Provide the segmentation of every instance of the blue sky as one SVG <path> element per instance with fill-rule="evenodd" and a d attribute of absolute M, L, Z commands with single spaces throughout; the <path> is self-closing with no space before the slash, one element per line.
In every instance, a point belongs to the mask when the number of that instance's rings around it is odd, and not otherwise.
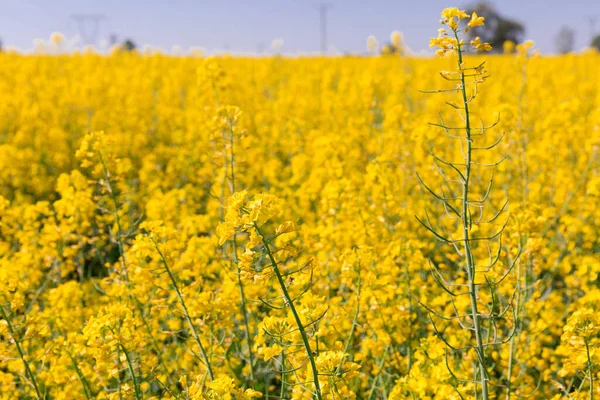
<path fill-rule="evenodd" d="M 269 50 L 273 39 L 284 39 L 283 53 L 314 52 L 320 49 L 319 30 L 319 15 L 315 5 L 319 0 L 99 0 L 0 0 L 0 36 L 5 46 L 12 45 L 22 49 L 31 49 L 34 38 L 48 38 L 53 31 L 64 33 L 69 39 L 78 33 L 78 24 L 69 17 L 74 14 L 101 13 L 107 17 L 100 25 L 98 39 L 107 39 L 112 32 L 121 39 L 128 37 L 139 45 L 149 44 L 168 50 L 174 45 L 180 45 L 185 49 L 192 46 L 202 47 L 208 51 L 255 52 L 261 49 Z M 413 1 L 403 0 L 324 0 L 332 6 L 328 15 L 328 32 L 330 49 L 342 52 L 364 52 L 367 35 L 374 35 L 382 42 L 387 41 L 392 30 L 402 31 L 409 47 L 417 52 L 427 49 L 429 37 L 436 35 L 440 10 L 448 6 L 463 6 L 470 1 L 426 0 Z M 567 25 L 576 30 L 576 48 L 582 48 L 590 42 L 589 16 L 597 16 L 596 32 L 600 34 L 600 0 L 497 0 L 493 2 L 502 14 L 521 20 L 527 27 L 526 38 L 535 40 L 538 48 L 544 52 L 554 52 L 554 37 L 562 25 Z"/>

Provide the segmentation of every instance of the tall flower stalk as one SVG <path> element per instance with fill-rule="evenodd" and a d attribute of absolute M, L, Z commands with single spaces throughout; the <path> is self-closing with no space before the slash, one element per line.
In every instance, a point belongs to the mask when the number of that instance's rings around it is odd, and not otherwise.
<path fill-rule="evenodd" d="M 284 380 L 288 372 L 296 376 L 296 372 L 308 365 L 312 378 L 309 382 L 299 382 L 305 389 L 310 391 L 317 400 L 323 399 L 323 393 L 319 379 L 318 350 L 311 345 L 311 336 L 308 328 L 316 329 L 316 325 L 323 317 L 326 311 L 315 317 L 309 317 L 309 321 L 303 321 L 302 316 L 306 317 L 311 314 L 302 313 L 299 309 L 298 300 L 311 288 L 312 274 L 305 288 L 297 295 L 291 294 L 291 284 L 294 280 L 294 275 L 299 274 L 311 267 L 311 263 L 290 271 L 283 271 L 283 265 L 297 254 L 297 250 L 290 241 L 284 240 L 278 247 L 275 242 L 277 238 L 287 234 L 293 235 L 297 228 L 293 221 L 288 221 L 278 226 L 273 236 L 266 236 L 265 226 L 268 221 L 281 213 L 280 202 L 276 197 L 267 194 L 255 195 L 252 201 L 247 201 L 247 191 L 234 193 L 228 201 L 228 208 L 225 221 L 216 228 L 221 243 L 233 238 L 240 232 L 248 234 L 248 241 L 245 245 L 245 252 L 240 256 L 239 265 L 242 276 L 246 279 L 262 280 L 267 281 L 274 278 L 276 290 L 281 294 L 276 299 L 260 300 L 264 305 L 275 310 L 289 310 L 293 318 L 279 318 L 267 317 L 259 326 L 259 331 L 254 346 L 266 361 L 285 352 L 285 347 L 304 347 L 303 358 L 299 360 L 299 351 L 292 351 L 298 361 L 295 366 L 291 357 L 282 357 L 282 394 L 288 384 Z M 302 344 L 292 345 L 292 339 L 297 332 Z M 265 334 L 274 343 L 269 347 Z M 288 371 L 286 368 L 285 361 L 293 365 Z M 306 383 L 312 384 L 313 389 L 307 388 Z"/>
<path fill-rule="evenodd" d="M 241 113 L 237 107 L 231 106 L 224 106 L 219 112 L 220 121 L 224 132 L 225 151 L 226 155 L 225 170 L 225 178 L 229 175 L 230 189 L 232 194 L 236 192 L 235 163 L 235 157 L 234 144 L 235 140 L 236 124 Z M 250 369 L 250 380 L 254 382 L 255 376 L 255 364 L 254 360 L 252 335 L 250 330 L 249 315 L 244 286 L 241 276 L 241 270 L 239 266 L 237 243 L 237 233 L 232 238 L 231 260 L 236 267 L 237 271 L 237 280 L 240 296 L 240 310 L 242 314 L 247 343 L 248 343 L 248 361 Z M 224 188 L 226 184 L 225 180 L 222 183 Z"/>
<path fill-rule="evenodd" d="M 446 226 L 434 227 L 428 213 L 426 219 L 417 219 L 438 239 L 452 246 L 464 262 L 462 270 L 466 276 L 461 277 L 459 272 L 454 279 L 430 261 L 432 272 L 436 282 L 450 295 L 450 301 L 455 313 L 451 316 L 443 315 L 422 304 L 430 313 L 431 322 L 436 333 L 453 352 L 473 351 L 475 355 L 475 375 L 483 400 L 489 399 L 490 363 L 486 356 L 486 348 L 507 342 L 514 334 L 514 325 L 503 339 L 497 338 L 498 322 L 510 309 L 514 311 L 513 302 L 518 286 L 511 298 L 502 305 L 497 287 L 513 269 L 514 262 L 497 278 L 488 277 L 487 273 L 498 263 L 502 252 L 501 237 L 507 223 L 489 234 L 489 226 L 503 214 L 506 209 L 508 201 L 487 221 L 482 217 L 492 190 L 494 178 L 492 174 L 481 198 L 476 198 L 473 187 L 475 178 L 482 179 L 474 173 L 474 167 L 493 168 L 503 161 L 485 163 L 474 160 L 474 152 L 493 149 L 501 142 L 502 136 L 491 144 L 475 145 L 475 135 L 481 140 L 487 131 L 499 122 L 487 126 L 483 123 L 475 130 L 472 122 L 473 116 L 469 106 L 477 96 L 480 84 L 488 78 L 483 63 L 473 67 L 467 67 L 464 56 L 469 47 L 464 42 L 462 35 L 470 29 L 484 24 L 484 18 L 474 13 L 470 16 L 457 8 L 447 8 L 442 13 L 441 23 L 447 28 L 440 28 L 438 37 L 431 39 L 430 46 L 438 48 L 436 53 L 441 56 L 455 56 L 457 69 L 451 72 L 441 71 L 442 78 L 456 86 L 452 88 L 427 91 L 431 93 L 458 93 L 459 103 L 447 102 L 457 113 L 464 126 L 448 126 L 440 114 L 440 122 L 431 124 L 442 129 L 449 138 L 458 141 L 463 160 L 456 162 L 441 157 L 431 152 L 435 166 L 441 175 L 443 182 L 438 192 L 431 188 L 418 176 L 419 180 L 427 191 L 443 204 L 445 217 L 458 222 L 454 229 L 460 233 L 460 237 L 454 238 Z M 446 321 L 454 321 L 474 336 L 474 343 L 460 348 L 450 343 L 436 326 L 434 315 Z M 482 242 L 488 252 L 489 264 L 478 265 L 476 251 Z M 455 300 L 462 296 L 468 296 L 470 308 L 466 314 L 460 313 Z M 492 45 L 484 43 L 477 37 L 469 43 L 472 50 L 489 51 Z M 482 290 L 487 291 L 486 296 L 492 300 L 487 313 L 482 312 L 480 302 Z M 447 361 L 448 368 L 455 381 L 465 381 L 454 374 Z M 487 232 L 475 236 L 474 231 Z"/>

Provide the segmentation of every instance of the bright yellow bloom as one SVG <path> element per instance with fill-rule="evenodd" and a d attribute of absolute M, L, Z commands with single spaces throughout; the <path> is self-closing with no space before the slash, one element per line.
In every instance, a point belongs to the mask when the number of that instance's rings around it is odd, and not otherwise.
<path fill-rule="evenodd" d="M 472 46 L 479 51 L 489 51 L 493 48 L 492 47 L 489 43 L 482 43 L 479 37 L 476 37 L 475 39 L 470 42 L 471 46 Z"/>
<path fill-rule="evenodd" d="M 448 20 L 455 18 L 460 19 L 458 20 L 469 18 L 469 15 L 464 11 L 466 10 L 460 10 L 456 7 L 452 7 L 450 8 L 446 8 L 442 11 L 441 15 L 443 19 Z"/>
<path fill-rule="evenodd" d="M 283 351 L 283 347 L 277 344 L 274 344 L 274 345 L 270 347 L 266 347 L 262 348 L 259 352 L 263 357 L 264 360 L 267 361 L 279 355 Z"/>
<path fill-rule="evenodd" d="M 600 313 L 594 311 L 590 309 L 576 310 L 569 318 L 566 325 L 564 327 L 565 334 L 570 334 L 577 337 L 588 338 L 597 335 L 600 331 Z"/>
<path fill-rule="evenodd" d="M 503 43 L 503 49 L 505 54 L 510 54 L 514 53 L 515 49 L 515 44 L 513 41 L 509 40 L 508 40 Z"/>
<path fill-rule="evenodd" d="M 477 16 L 479 15 L 475 12 L 474 11 L 468 24 L 468 27 L 471 28 L 479 26 L 483 26 L 485 18 L 483 17 Z"/>

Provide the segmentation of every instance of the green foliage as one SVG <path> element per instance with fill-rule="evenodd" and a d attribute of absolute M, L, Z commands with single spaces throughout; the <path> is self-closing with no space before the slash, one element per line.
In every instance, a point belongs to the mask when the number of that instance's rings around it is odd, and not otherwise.
<path fill-rule="evenodd" d="M 598 35 L 593 38 L 593 39 L 590 46 L 597 49 L 598 50 L 600 50 L 600 35 Z"/>
<path fill-rule="evenodd" d="M 130 39 L 127 39 L 123 42 L 122 47 L 123 51 L 127 51 L 129 52 L 135 50 L 137 47 L 135 43 Z"/>

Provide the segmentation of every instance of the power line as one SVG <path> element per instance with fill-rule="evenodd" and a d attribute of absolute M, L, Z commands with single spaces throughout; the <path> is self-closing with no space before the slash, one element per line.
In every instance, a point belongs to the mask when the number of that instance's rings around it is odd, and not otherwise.
<path fill-rule="evenodd" d="M 85 44 L 96 44 L 99 31 L 99 27 L 100 23 L 106 19 L 106 16 L 102 14 L 75 14 L 70 17 L 77 22 L 79 34 Z"/>

